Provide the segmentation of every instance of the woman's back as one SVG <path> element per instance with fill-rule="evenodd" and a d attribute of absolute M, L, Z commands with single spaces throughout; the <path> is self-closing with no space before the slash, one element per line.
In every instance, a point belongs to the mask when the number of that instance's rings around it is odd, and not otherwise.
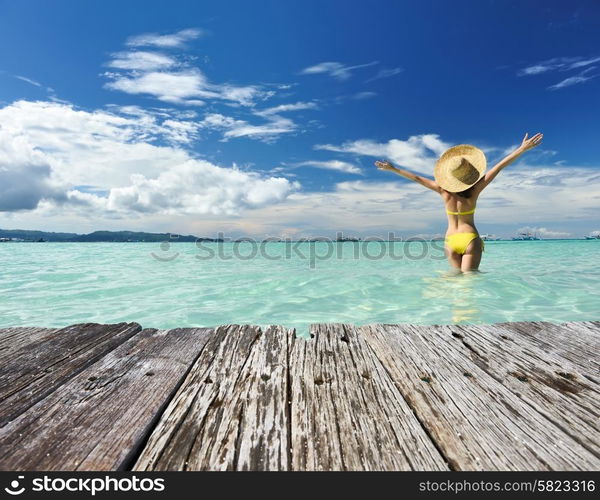
<path fill-rule="evenodd" d="M 442 190 L 441 194 L 444 200 L 448 221 L 448 229 L 447 234 L 452 234 L 457 232 L 470 231 L 477 232 L 474 222 L 474 215 L 477 201 L 480 191 L 472 187 L 464 192 L 454 193 Z"/>

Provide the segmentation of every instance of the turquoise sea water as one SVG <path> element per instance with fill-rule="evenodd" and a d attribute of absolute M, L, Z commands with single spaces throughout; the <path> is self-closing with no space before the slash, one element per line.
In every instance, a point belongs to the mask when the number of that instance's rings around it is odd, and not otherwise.
<path fill-rule="evenodd" d="M 331 243 L 203 244 L 201 248 L 192 243 L 159 244 L 145 243 L 0 243 L 0 326 L 63 326 L 78 322 L 110 322 L 135 321 L 146 327 L 210 326 L 229 323 L 282 324 L 306 333 L 309 323 L 323 322 L 374 323 L 482 323 L 542 320 L 555 322 L 600 319 L 600 241 L 553 241 L 487 242 L 480 273 L 451 275 L 439 242 L 408 242 Z"/>

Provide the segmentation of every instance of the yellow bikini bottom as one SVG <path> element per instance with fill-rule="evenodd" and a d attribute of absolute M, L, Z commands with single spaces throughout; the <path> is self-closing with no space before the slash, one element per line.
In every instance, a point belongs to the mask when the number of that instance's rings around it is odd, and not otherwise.
<path fill-rule="evenodd" d="M 448 247 L 453 251 L 461 255 L 465 253 L 471 241 L 477 238 L 479 234 L 473 233 L 457 233 L 448 236 L 445 238 L 445 242 Z M 482 249 L 484 249 L 484 243 L 482 240 Z"/>

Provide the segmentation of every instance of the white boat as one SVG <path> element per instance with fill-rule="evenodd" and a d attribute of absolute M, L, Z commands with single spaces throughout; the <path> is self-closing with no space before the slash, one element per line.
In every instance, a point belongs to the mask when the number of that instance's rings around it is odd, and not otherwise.
<path fill-rule="evenodd" d="M 600 240 L 600 231 L 594 231 L 585 236 L 586 241 L 587 240 Z"/>
<path fill-rule="evenodd" d="M 481 239 L 485 241 L 497 241 L 501 240 L 501 238 L 493 234 L 484 234 L 480 235 Z"/>
<path fill-rule="evenodd" d="M 527 231 L 523 231 L 525 232 L 519 232 L 516 236 L 512 238 L 512 240 L 529 241 L 535 240 L 539 240 L 543 239 L 536 233 L 538 232 Z"/>

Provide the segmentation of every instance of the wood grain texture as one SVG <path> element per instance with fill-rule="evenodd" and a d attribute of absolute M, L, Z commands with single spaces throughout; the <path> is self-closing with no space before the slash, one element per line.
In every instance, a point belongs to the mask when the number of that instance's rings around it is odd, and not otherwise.
<path fill-rule="evenodd" d="M 452 340 L 430 328 L 421 329 L 410 325 L 368 325 L 360 328 L 367 342 L 387 369 L 396 384 L 453 469 L 458 470 L 596 470 L 599 465 L 597 457 L 569 435 L 475 363 Z"/>
<path fill-rule="evenodd" d="M 24 327 L 0 328 L 0 364 L 10 358 L 13 354 L 21 349 L 26 345 L 30 346 L 40 341 L 44 338 L 51 336 L 60 329 L 56 328 Z"/>
<path fill-rule="evenodd" d="M 382 365 L 352 325 L 320 324 L 311 326 L 312 339 L 295 338 L 290 351 L 292 465 L 294 470 L 448 470 L 448 465 L 438 451 Z"/>
<path fill-rule="evenodd" d="M 21 330 L 14 332 L 5 341 L 6 350 L 0 351 L 0 427 L 16 417 L 88 366 L 141 330 L 137 323 L 123 323 L 108 325 L 87 323 L 74 325 L 58 330 L 47 329 Z"/>
<path fill-rule="evenodd" d="M 516 334 L 521 338 L 527 338 L 536 343 L 546 352 L 553 353 L 577 366 L 583 375 L 596 383 L 600 383 L 600 359 L 597 355 L 600 351 L 600 322 L 574 322 L 558 324 L 543 322 L 514 322 L 512 323 L 500 323 L 492 326 L 499 328 L 504 328 Z"/>
<path fill-rule="evenodd" d="M 592 452 L 596 457 L 600 457 L 600 386 L 584 377 L 579 371 L 577 366 L 553 353 L 545 351 L 528 337 L 515 335 L 501 327 L 477 325 L 449 325 L 451 326 L 419 327 L 423 335 L 432 330 L 453 342 L 462 353 L 497 381 L 505 386 L 575 440 Z"/>
<path fill-rule="evenodd" d="M 194 365 L 177 393 L 162 416 L 135 465 L 133 470 L 285 470 L 289 469 L 287 359 L 287 346 L 290 332 L 280 327 L 270 327 L 263 333 L 259 327 L 247 325 L 230 325 L 219 327 Z"/>
<path fill-rule="evenodd" d="M 137 334 L 76 375 L 0 430 L 0 470 L 114 470 L 128 467 L 152 428 L 157 417 L 175 391 L 213 331 L 199 328 L 162 331 L 147 329 Z"/>

